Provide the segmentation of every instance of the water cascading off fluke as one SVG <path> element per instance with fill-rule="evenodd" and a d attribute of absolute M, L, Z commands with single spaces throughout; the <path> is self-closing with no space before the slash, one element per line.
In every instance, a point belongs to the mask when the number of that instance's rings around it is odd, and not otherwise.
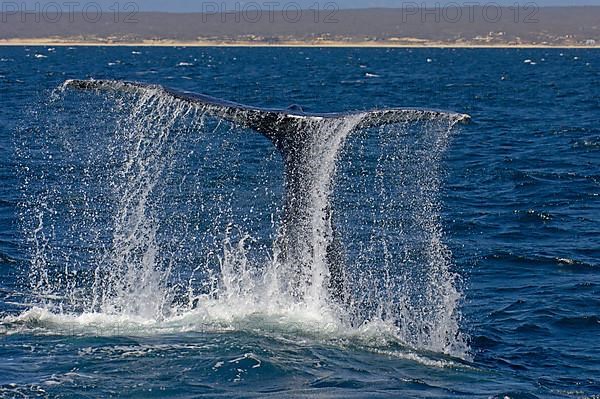
<path fill-rule="evenodd" d="M 99 265 L 91 279 L 91 293 L 69 288 L 70 296 L 85 296 L 83 311 L 113 314 L 126 314 L 154 320 L 167 318 L 181 311 L 210 311 L 211 307 L 227 314 L 235 310 L 241 315 L 307 312 L 323 322 L 332 316 L 360 329 L 378 319 L 395 325 L 401 340 L 409 345 L 452 353 L 457 340 L 456 304 L 460 297 L 453 285 L 454 277 L 447 272 L 448 260 L 441 246 L 435 206 L 418 204 L 432 201 L 422 195 L 437 191 L 429 176 L 417 175 L 415 179 L 422 182 L 415 191 L 422 197 L 412 199 L 415 223 L 422 230 L 426 256 L 433 266 L 427 271 L 426 306 L 406 304 L 401 307 L 393 284 L 388 284 L 390 293 L 381 293 L 381 284 L 372 287 L 368 277 L 351 276 L 358 265 L 367 269 L 372 266 L 346 255 L 347 245 L 344 227 L 336 224 L 336 217 L 348 212 L 333 201 L 341 155 L 353 147 L 347 143 L 361 132 L 380 134 L 416 125 L 431 126 L 432 154 L 418 159 L 427 170 L 434 171 L 443 145 L 435 136 L 438 130 L 442 140 L 455 124 L 469 121 L 469 115 L 435 110 L 409 108 L 337 113 L 307 113 L 297 107 L 288 109 L 266 109 L 247 106 L 206 96 L 143 83 L 101 80 L 68 80 L 60 88 L 104 93 L 125 116 L 116 116 L 117 124 L 109 153 L 114 169 L 110 176 L 96 179 L 92 172 L 86 187 L 105 186 L 107 193 L 96 198 L 114 198 L 104 207 L 110 210 L 110 222 L 100 221 L 97 210 L 84 211 L 90 220 L 72 229 L 87 229 L 110 224 L 110 228 L 101 227 L 94 237 L 102 248 L 93 261 Z M 177 146 L 192 136 L 200 137 L 210 153 L 210 162 L 227 162 L 218 149 L 233 145 L 225 139 L 222 147 L 209 142 L 211 131 L 219 126 L 210 127 L 207 119 L 225 120 L 236 131 L 256 130 L 269 140 L 279 152 L 283 176 L 281 211 L 276 218 L 276 231 L 271 238 L 270 259 L 258 265 L 248 258 L 248 244 L 255 238 L 241 227 L 232 212 L 231 200 L 236 190 L 235 179 L 228 175 L 207 179 L 206 184 L 190 183 L 186 176 L 174 183 L 165 178 L 174 165 L 194 152 L 193 145 Z M 206 200 L 181 200 L 182 208 L 169 205 L 172 200 L 160 198 L 189 183 L 188 196 L 209 192 Z M 44 246 L 35 255 L 33 276 L 45 276 Z M 220 240 L 220 251 L 214 244 L 206 255 L 201 243 Z M 177 252 L 181 247 L 187 251 L 184 264 L 178 264 Z M 218 258 L 216 268 L 202 256 Z M 52 285 L 37 278 L 35 286 Z M 377 283 L 383 281 L 381 276 L 372 274 Z M 431 220 L 419 214 L 433 213 Z M 207 230 L 201 234 L 196 231 L 199 226 Z M 202 279 L 200 290 L 194 281 Z M 173 222 L 170 211 L 178 213 Z M 182 290 L 189 301 L 181 300 Z M 99 167 L 94 160 L 89 168 Z M 173 242 L 176 235 L 181 242 Z"/>
<path fill-rule="evenodd" d="M 467 123 L 470 119 L 469 115 L 431 109 L 405 108 L 336 113 L 307 113 L 297 107 L 285 109 L 268 109 L 248 106 L 200 94 L 176 90 L 162 86 L 136 82 L 101 80 L 68 80 L 63 84 L 63 88 L 109 92 L 150 93 L 171 98 L 192 107 L 201 108 L 202 112 L 224 119 L 239 126 L 252 129 L 266 136 L 282 154 L 285 171 L 285 193 L 283 217 L 277 242 L 278 279 L 282 290 L 300 300 L 310 299 L 322 302 L 332 291 L 340 300 L 344 292 L 343 266 L 331 263 L 340 260 L 339 247 L 331 221 L 330 197 L 336 160 L 346 138 L 352 131 L 394 124 L 433 121 L 442 118 L 457 123 Z"/>

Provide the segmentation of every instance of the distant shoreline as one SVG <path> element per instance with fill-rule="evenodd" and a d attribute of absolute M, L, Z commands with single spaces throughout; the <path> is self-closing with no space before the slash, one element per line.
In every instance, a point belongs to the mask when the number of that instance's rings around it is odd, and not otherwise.
<path fill-rule="evenodd" d="M 123 42 L 101 41 L 65 40 L 49 38 L 41 38 L 39 39 L 0 39 L 0 46 L 68 46 L 72 47 L 83 46 L 144 47 L 176 47 L 180 46 L 187 47 L 299 47 L 358 48 L 497 48 L 501 49 L 512 48 L 518 48 L 565 49 L 569 48 L 584 49 L 600 49 L 600 45 L 566 44 L 541 44 L 481 43 L 468 42 L 460 43 L 453 43 L 429 41 L 409 42 L 395 41 L 282 41 L 274 43 L 262 41 L 219 41 L 215 40 L 193 41 L 139 41 Z"/>
<path fill-rule="evenodd" d="M 333 13 L 309 11 L 292 18 L 286 13 L 257 13 L 257 19 L 245 12 L 172 13 L 162 12 L 137 12 L 132 19 L 129 13 L 105 12 L 92 19 L 88 14 L 76 12 L 68 15 L 59 14 L 54 18 L 46 13 L 37 14 L 21 11 L 0 14 L 0 45 L 61 46 L 144 46 L 237 47 L 317 47 L 364 48 L 600 48 L 600 6 L 586 7 L 500 7 L 492 6 L 444 7 L 438 6 L 433 8 L 417 7 L 409 12 L 405 7 L 388 9 L 372 8 L 347 10 L 341 9 Z M 497 15 L 489 15 L 490 8 L 497 10 Z"/>

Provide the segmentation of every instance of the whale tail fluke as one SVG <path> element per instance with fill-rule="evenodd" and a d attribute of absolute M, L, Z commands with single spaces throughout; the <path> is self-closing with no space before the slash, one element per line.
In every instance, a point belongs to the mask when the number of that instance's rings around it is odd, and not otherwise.
<path fill-rule="evenodd" d="M 277 109 L 253 107 L 201 94 L 177 90 L 162 86 L 144 83 L 108 80 L 68 80 L 62 85 L 63 89 L 75 89 L 100 92 L 127 92 L 142 95 L 147 94 L 166 95 L 199 109 L 205 114 L 229 121 L 237 126 L 254 130 L 269 138 L 282 155 L 285 171 L 285 192 L 283 216 L 277 245 L 280 250 L 277 260 L 294 270 L 289 279 L 290 290 L 299 298 L 303 294 L 294 292 L 303 280 L 310 280 L 309 273 L 314 264 L 325 263 L 328 268 L 328 289 L 331 297 L 343 300 L 345 289 L 344 251 L 331 218 L 332 213 L 327 199 L 335 169 L 332 165 L 347 136 L 357 130 L 385 125 L 446 120 L 452 123 L 469 122 L 469 115 L 439 110 L 412 108 L 401 108 L 335 113 L 317 113 L 305 112 L 300 106 L 294 105 L 286 109 Z M 322 235 L 327 233 L 327 248 L 315 247 L 322 245 L 321 240 L 314 240 L 315 231 Z M 321 254 L 326 253 L 325 259 L 317 259 L 315 254 Z M 317 282 L 320 273 L 313 273 L 315 277 Z"/>
<path fill-rule="evenodd" d="M 291 141 L 297 141 L 302 135 L 301 129 L 308 122 L 359 116 L 360 120 L 355 129 L 374 127 L 390 124 L 436 120 L 443 118 L 453 119 L 457 122 L 466 123 L 470 121 L 470 115 L 447 111 L 423 108 L 390 108 L 377 110 L 328 113 L 320 113 L 304 112 L 300 106 L 294 105 L 284 109 L 255 107 L 233 102 L 202 94 L 178 90 L 160 85 L 129 81 L 107 80 L 91 80 L 66 80 L 62 87 L 82 90 L 142 93 L 150 91 L 160 92 L 196 107 L 202 107 L 205 112 L 244 127 L 258 131 L 270 139 L 281 150 L 289 149 Z"/>

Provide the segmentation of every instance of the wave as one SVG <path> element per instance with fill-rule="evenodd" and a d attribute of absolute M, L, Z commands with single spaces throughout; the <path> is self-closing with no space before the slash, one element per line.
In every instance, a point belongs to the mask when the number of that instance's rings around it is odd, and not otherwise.
<path fill-rule="evenodd" d="M 572 147 L 576 149 L 580 148 L 585 149 L 596 149 L 600 148 L 600 139 L 598 138 L 591 138 L 587 139 L 583 139 L 574 141 L 572 141 Z"/>
<path fill-rule="evenodd" d="M 596 329 L 600 330 L 600 315 L 584 315 L 578 316 L 563 317 L 555 321 L 555 325 L 562 328 L 579 329 Z"/>
<path fill-rule="evenodd" d="M 490 399 L 539 399 L 539 397 L 535 395 L 525 392 L 513 391 L 509 391 L 511 392 L 505 392 L 490 396 Z"/>
<path fill-rule="evenodd" d="M 486 258 L 502 261 L 515 262 L 527 265 L 552 266 L 566 268 L 566 267 L 571 268 L 575 271 L 594 271 L 600 268 L 600 265 L 571 258 L 557 256 L 525 255 L 515 254 L 511 252 L 497 252 L 488 256 Z"/>
<path fill-rule="evenodd" d="M 134 315 L 94 313 L 71 314 L 65 313 L 55 313 L 40 307 L 34 307 L 20 314 L 7 316 L 0 320 L 0 336 L 27 335 L 118 338 L 123 337 L 145 338 L 159 336 L 180 335 L 188 333 L 232 333 L 242 333 L 276 340 L 283 344 L 302 345 L 327 345 L 343 350 L 351 349 L 414 362 L 430 367 L 441 368 L 472 368 L 471 364 L 465 359 L 417 349 L 406 345 L 402 340 L 395 325 L 381 320 L 368 322 L 358 327 L 352 327 L 329 315 L 307 308 L 290 309 L 286 312 L 261 313 L 257 312 L 248 313 L 230 306 L 213 302 L 203 304 L 196 309 L 162 320 L 150 319 Z"/>

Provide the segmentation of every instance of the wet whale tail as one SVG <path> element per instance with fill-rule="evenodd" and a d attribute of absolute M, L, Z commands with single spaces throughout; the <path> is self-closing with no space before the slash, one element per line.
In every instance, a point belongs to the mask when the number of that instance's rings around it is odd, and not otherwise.
<path fill-rule="evenodd" d="M 178 90 L 159 85 L 128 81 L 104 80 L 68 80 L 63 84 L 63 88 L 103 91 L 114 91 L 139 93 L 150 90 L 161 92 L 191 105 L 203 107 L 205 112 L 244 127 L 249 128 L 261 133 L 271 140 L 277 148 L 281 150 L 284 156 L 305 140 L 307 132 L 303 129 L 307 123 L 346 118 L 356 116 L 361 120 L 354 128 L 358 129 L 380 126 L 388 124 L 434 120 L 444 117 L 448 117 L 462 123 L 470 121 L 470 115 L 441 110 L 422 108 L 389 108 L 378 110 L 329 113 L 320 113 L 304 112 L 299 105 L 292 105 L 284 109 L 254 107 L 225 100 L 202 94 Z"/>
<path fill-rule="evenodd" d="M 344 250 L 336 235 L 335 227 L 332 222 L 330 201 L 331 183 L 335 170 L 335 159 L 348 135 L 357 130 L 391 124 L 436 121 L 442 119 L 451 120 L 455 123 L 467 123 L 470 119 L 469 115 L 439 110 L 416 108 L 394 108 L 366 111 L 331 113 L 319 113 L 305 112 L 297 105 L 282 109 L 259 108 L 228 101 L 205 95 L 172 89 L 164 86 L 136 82 L 105 80 L 68 80 L 63 84 L 63 88 L 103 92 L 128 92 L 136 94 L 152 93 L 169 96 L 194 107 L 201 108 L 202 112 L 230 122 L 238 126 L 254 130 L 266 136 L 282 154 L 285 171 L 285 193 L 283 218 L 277 240 L 278 252 L 278 262 L 288 265 L 289 275 L 281 279 L 289 284 L 288 291 L 300 298 L 308 293 L 299 291 L 297 287 L 315 287 L 322 283 L 327 285 L 331 297 L 340 298 L 344 297 Z M 320 270 L 315 264 L 326 264 L 327 276 L 322 276 Z"/>

